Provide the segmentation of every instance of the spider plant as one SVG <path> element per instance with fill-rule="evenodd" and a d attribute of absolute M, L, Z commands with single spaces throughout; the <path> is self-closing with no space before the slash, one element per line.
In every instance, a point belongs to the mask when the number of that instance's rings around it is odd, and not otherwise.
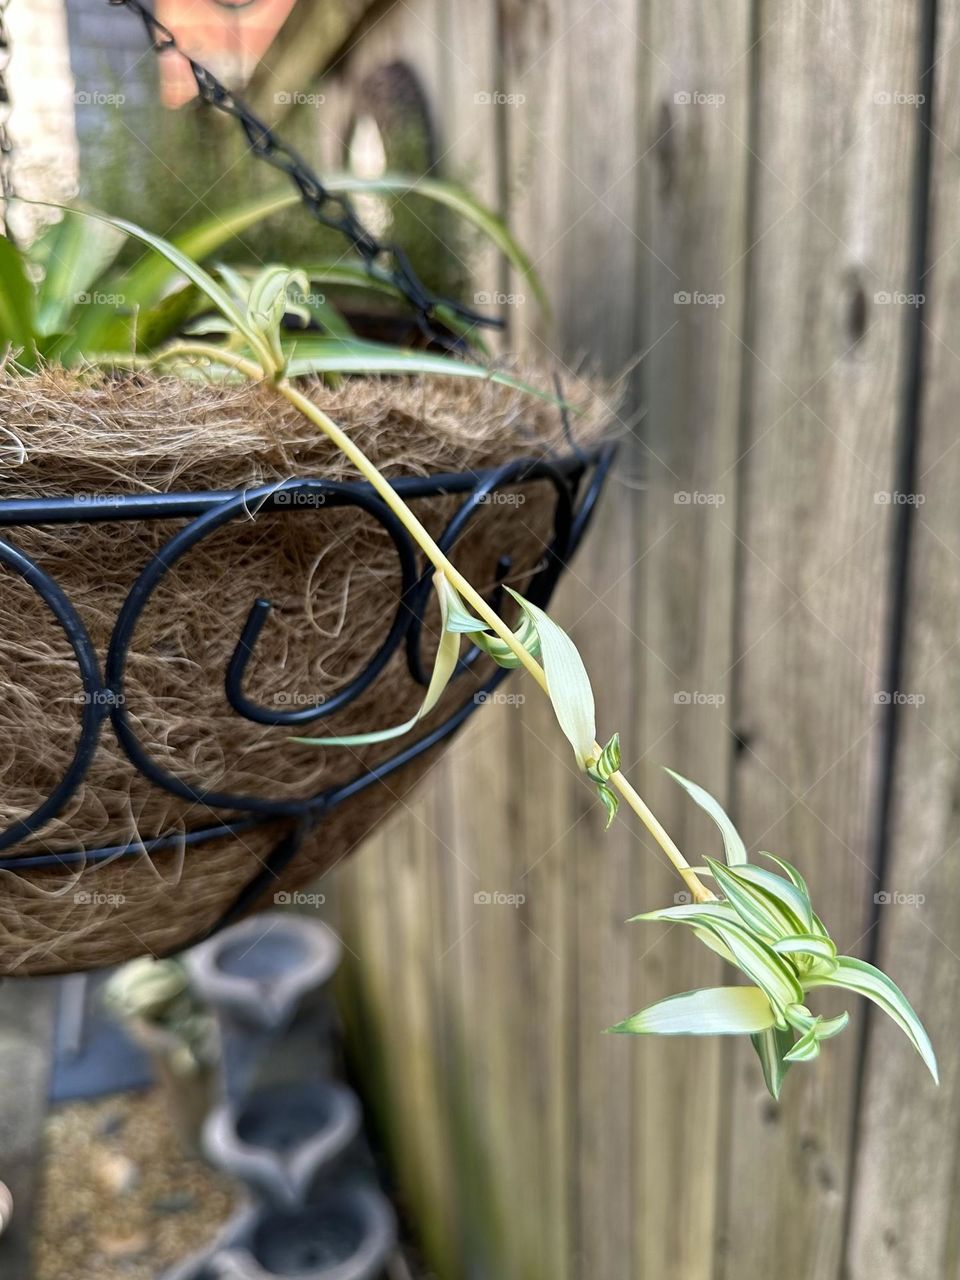
<path fill-rule="evenodd" d="M 680 923 L 746 978 L 747 984 L 687 992 L 662 1000 L 610 1029 L 625 1034 L 714 1034 L 751 1036 L 769 1092 L 777 1098 L 789 1066 L 817 1058 L 823 1042 L 843 1031 L 849 1015 L 826 1019 L 810 1010 L 806 998 L 822 987 L 834 987 L 872 1000 L 904 1031 L 936 1080 L 938 1067 L 928 1036 L 905 996 L 884 973 L 862 960 L 841 955 L 813 906 L 804 878 L 787 862 L 761 854 L 772 866 L 749 862 L 744 841 L 718 802 L 696 783 L 672 774 L 693 801 L 709 814 L 721 832 L 725 860 L 692 866 L 622 771 L 619 734 L 599 742 L 592 686 L 580 654 L 566 632 L 540 608 L 511 591 L 520 608 L 520 623 L 514 630 L 460 572 L 362 449 L 291 380 L 308 372 L 397 372 L 496 377 L 481 366 L 416 352 L 398 354 L 396 368 L 362 344 L 330 338 L 293 346 L 281 327 L 305 281 L 304 271 L 271 266 L 248 280 L 225 271 L 218 280 L 183 249 L 124 221 L 95 215 L 106 226 L 134 236 L 156 252 L 173 271 L 196 288 L 217 316 L 199 327 L 205 332 L 161 346 L 149 356 L 100 357 L 108 363 L 186 368 L 202 365 L 206 373 L 246 377 L 271 388 L 330 438 L 392 510 L 432 564 L 441 617 L 441 636 L 428 689 L 417 714 L 405 723 L 362 734 L 299 741 L 344 747 L 407 734 L 436 704 L 455 670 L 464 636 L 504 667 L 523 667 L 550 700 L 577 763 L 605 806 L 608 827 L 623 801 L 645 825 L 686 886 L 692 901 L 643 914 L 636 920 Z M 197 340 L 215 334 L 219 343 Z"/>
<path fill-rule="evenodd" d="M 13 347 L 21 367 L 29 369 L 48 359 L 69 366 L 115 354 L 154 351 L 210 309 L 212 299 L 163 253 L 149 252 L 131 267 L 117 265 L 126 237 L 122 220 L 112 223 L 76 210 L 63 210 L 61 219 L 51 225 L 25 250 L 0 237 L 0 348 Z M 346 255 L 335 260 L 306 262 L 302 267 L 299 311 L 310 330 L 311 351 L 316 357 L 351 354 L 360 362 L 390 355 L 396 366 L 396 348 L 364 342 L 359 347 L 342 300 L 363 295 L 391 303 L 403 301 L 386 273 L 372 273 Z M 528 280 L 534 295 L 543 298 L 533 267 L 499 218 L 456 186 L 441 181 L 390 175 L 370 181 L 334 174 L 327 185 L 333 194 L 364 192 L 384 197 L 413 192 L 453 211 L 497 247 Z M 216 256 L 244 231 L 296 203 L 297 195 L 284 192 L 257 198 L 192 225 L 172 241 L 183 257 L 197 263 L 215 261 L 209 274 L 222 283 L 229 271 L 233 288 L 240 277 L 250 281 L 256 272 L 215 263 Z M 440 309 L 437 317 L 455 337 L 469 336 L 471 346 L 483 350 L 479 335 L 450 309 Z M 326 298 L 329 292 L 341 300 L 339 307 Z"/>

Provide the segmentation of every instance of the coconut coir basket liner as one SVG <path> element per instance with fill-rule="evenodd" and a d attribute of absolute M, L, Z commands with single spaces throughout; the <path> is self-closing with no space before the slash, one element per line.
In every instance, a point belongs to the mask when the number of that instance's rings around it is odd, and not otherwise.
<path fill-rule="evenodd" d="M 400 572 L 395 546 L 377 520 L 353 507 L 251 513 L 203 539 L 165 574 L 137 624 L 126 665 L 125 704 L 140 740 L 157 763 L 195 788 L 297 801 L 352 778 L 396 753 L 397 742 L 336 751 L 293 744 L 289 727 L 258 725 L 238 715 L 226 700 L 223 675 L 254 599 L 264 596 L 274 604 L 246 674 L 244 692 L 264 706 L 327 700 L 364 669 L 389 628 L 397 606 Z M 0 497 L 28 497 L 241 489 L 303 476 L 351 482 L 357 474 L 314 427 L 268 390 L 133 376 L 83 379 L 53 369 L 35 377 L 0 379 L 0 421 L 27 450 L 21 463 L 0 435 Z M 0 974 L 56 972 L 99 966 L 144 953 L 167 954 L 204 935 L 254 879 L 293 821 L 283 817 L 229 838 L 83 864 L 0 871 Z M 416 381 L 351 380 L 336 392 L 316 383 L 310 393 L 392 477 L 479 470 L 519 458 L 569 454 L 557 408 L 497 385 L 457 378 Z M 0 566 L 0 831 L 31 813 L 61 779 L 76 747 L 83 689 L 75 657 L 59 625 L 29 584 Z M 132 766 L 107 721 L 83 785 L 39 832 L 0 854 L 5 861 L 47 853 L 103 848 L 236 821 L 239 815 L 180 798 L 153 785 Z M 85 624 L 102 665 L 118 611 L 140 571 L 185 521 L 139 519 L 0 530 L 57 581 Z M 520 485 L 478 511 L 456 548 L 454 559 L 479 589 L 493 589 L 500 555 L 510 555 L 509 583 L 522 590 L 542 561 L 552 533 L 556 494 L 548 481 Z M 258 906 L 330 869 L 357 845 L 437 758 L 433 750 L 326 814 Z M 386 727 L 410 717 L 423 697 L 400 648 L 372 686 L 346 707 L 306 729 L 318 736 Z M 437 495 L 412 504 L 432 534 L 438 537 L 464 498 Z M 605 418 L 601 400 L 587 392 L 573 429 L 581 447 L 597 440 Z M 454 683 L 421 732 L 427 733 L 470 697 L 486 671 Z M 436 612 L 431 603 L 424 629 L 423 658 L 429 670 L 436 641 Z"/>

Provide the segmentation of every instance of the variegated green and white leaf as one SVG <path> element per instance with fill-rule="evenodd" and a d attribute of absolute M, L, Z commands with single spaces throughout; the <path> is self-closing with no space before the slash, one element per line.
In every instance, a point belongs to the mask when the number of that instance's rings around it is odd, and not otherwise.
<path fill-rule="evenodd" d="M 506 669 L 514 669 L 520 665 L 520 660 L 504 639 L 488 631 L 485 623 L 472 615 L 459 600 L 456 608 L 452 608 L 446 625 L 449 630 L 467 634 L 472 642 L 495 661 L 500 666 Z M 533 618 L 522 612 L 513 634 L 517 643 L 533 657 L 539 658 L 541 650 L 539 636 Z"/>
<path fill-rule="evenodd" d="M 619 733 L 615 733 L 602 749 L 598 758 L 589 771 L 592 777 L 600 781 L 605 781 L 620 770 L 622 761 L 620 738 Z"/>
<path fill-rule="evenodd" d="M 508 587 L 508 591 L 532 620 L 538 632 L 549 695 L 561 728 L 573 748 L 579 767 L 586 770 L 594 752 L 596 740 L 596 722 L 594 696 L 588 674 L 574 642 L 546 613 Z"/>
<path fill-rule="evenodd" d="M 605 808 L 607 817 L 604 829 L 608 830 L 616 816 L 619 808 L 619 798 L 615 792 L 603 782 L 596 784 L 597 788 L 597 792 Z"/>
<path fill-rule="evenodd" d="M 500 666 L 506 669 L 516 669 L 521 665 L 521 661 L 506 642 L 498 636 L 485 632 L 471 634 L 471 640 Z M 515 638 L 531 657 L 539 659 L 541 655 L 541 645 L 539 635 L 532 619 L 523 614 L 514 632 Z"/>
<path fill-rule="evenodd" d="M 417 713 L 404 723 L 384 730 L 320 738 L 296 737 L 292 740 L 302 744 L 320 746 L 360 746 L 394 739 L 411 731 L 436 705 L 455 671 L 459 658 L 461 639 L 459 632 L 446 630 L 447 612 L 459 598 L 445 577 L 437 571 L 433 579 L 440 603 L 442 629 L 430 682 L 422 703 Z"/>
<path fill-rule="evenodd" d="M 764 868 L 749 863 L 728 870 L 728 875 L 736 877 L 742 887 L 765 893 L 772 905 L 776 905 L 794 921 L 789 933 L 814 933 L 813 915 L 808 899 L 791 881 Z"/>
<path fill-rule="evenodd" d="M 797 935 L 780 938 L 771 945 L 778 955 L 808 956 L 829 967 L 821 970 L 825 973 L 833 971 L 836 967 L 837 949 L 833 941 L 819 936 L 805 935 Z"/>
<path fill-rule="evenodd" d="M 783 1011 L 790 1003 L 802 1003 L 803 992 L 796 975 L 787 963 L 774 953 L 768 945 L 739 923 L 705 918 L 702 926 L 714 933 L 733 956 L 735 964 L 748 978 L 765 992 L 775 1010 L 777 1025 L 785 1025 Z"/>
<path fill-rule="evenodd" d="M 713 935 L 724 949 L 720 952 L 755 984 L 763 989 L 776 1009 L 778 1025 L 786 1025 L 783 1011 L 788 1005 L 802 1003 L 803 992 L 799 980 L 788 962 L 780 958 L 765 941 L 757 937 L 741 923 L 728 903 L 682 904 L 637 916 L 635 920 L 654 920 L 688 924 Z"/>
<path fill-rule="evenodd" d="M 628 922 L 657 922 L 688 923 L 698 927 L 712 920 L 735 924 L 739 923 L 737 914 L 729 904 L 721 902 L 708 902 L 706 903 L 681 903 L 668 907 L 660 908 L 631 917 Z"/>
<path fill-rule="evenodd" d="M 792 1062 L 806 1062 L 811 1061 L 818 1057 L 820 1052 L 819 1041 L 817 1034 L 817 1021 L 815 1020 L 812 1026 L 806 1031 L 800 1037 L 784 1055 L 785 1061 Z"/>
<path fill-rule="evenodd" d="M 751 1037 L 754 1048 L 759 1058 L 764 1079 L 768 1091 L 775 1100 L 779 1100 L 784 1078 L 790 1065 L 786 1058 L 793 1042 L 789 1031 L 774 1026 Z"/>
<path fill-rule="evenodd" d="M 739 868 L 728 868 L 716 860 L 708 859 L 707 865 L 727 899 L 734 908 L 746 926 L 768 941 L 795 934 L 800 926 L 800 922 L 794 913 L 786 908 L 778 897 L 738 874 Z"/>
<path fill-rule="evenodd" d="M 698 784 L 667 768 L 666 772 L 678 782 L 690 796 L 714 821 L 722 835 L 727 864 L 731 866 L 747 863 L 747 852 L 746 847 L 734 824 L 720 804 L 711 794 Z"/>
<path fill-rule="evenodd" d="M 660 1001 L 609 1029 L 615 1033 L 672 1035 L 751 1034 L 774 1026 L 774 1013 L 763 991 L 755 987 L 722 987 L 697 990 L 673 996 Z"/>
<path fill-rule="evenodd" d="M 716 935 L 708 929 L 699 926 L 694 928 L 694 935 L 702 944 L 719 956 L 726 962 L 736 967 L 736 959 L 732 953 Z"/>
<path fill-rule="evenodd" d="M 769 852 L 761 851 L 760 856 L 772 862 L 782 870 L 786 876 L 804 897 L 812 907 L 808 886 L 803 876 L 787 861 Z"/>
<path fill-rule="evenodd" d="M 837 962 L 837 970 L 828 977 L 810 977 L 804 983 L 809 988 L 825 986 L 838 987 L 855 992 L 874 1002 L 903 1030 L 927 1066 L 935 1081 L 939 1082 L 936 1058 L 931 1042 L 920 1020 L 903 993 L 891 979 L 869 963 L 853 957 L 841 956 Z"/>
<path fill-rule="evenodd" d="M 827 1039 L 832 1038 L 839 1034 L 845 1029 L 849 1022 L 849 1013 L 845 1011 L 841 1014 L 833 1018 L 827 1019 L 820 1018 L 818 1032 L 818 1037 L 821 1041 Z"/>

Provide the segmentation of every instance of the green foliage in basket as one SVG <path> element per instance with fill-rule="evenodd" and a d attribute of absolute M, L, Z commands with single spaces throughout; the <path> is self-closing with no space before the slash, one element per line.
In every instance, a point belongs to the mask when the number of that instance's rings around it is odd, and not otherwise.
<path fill-rule="evenodd" d="M 55 360 L 68 366 L 103 361 L 107 356 L 152 353 L 214 308 L 222 315 L 222 296 L 216 301 L 210 290 L 210 281 L 235 295 L 250 288 L 259 272 L 216 261 L 236 237 L 296 203 L 297 195 L 285 192 L 256 197 L 219 214 L 205 217 L 168 242 L 176 255 L 156 250 L 161 239 L 122 219 L 109 219 L 89 211 L 67 210 L 25 250 L 0 236 L 0 353 L 12 349 L 21 368 L 32 369 L 41 361 Z M 350 301 L 366 296 L 401 304 L 402 299 L 385 271 L 367 272 L 358 260 L 342 255 L 335 259 L 297 264 L 297 292 L 288 286 L 289 314 L 297 314 L 310 329 L 301 339 L 297 355 L 302 373 L 311 359 L 317 371 L 330 373 L 338 355 L 349 356 L 345 368 L 359 372 L 403 372 L 395 367 L 375 367 L 378 359 L 397 361 L 396 348 L 356 340 L 346 314 Z M 533 267 L 500 218 L 451 183 L 392 175 L 369 181 L 334 174 L 326 183 L 332 193 L 389 196 L 412 192 L 456 215 L 504 253 L 538 297 L 543 297 Z M 478 333 L 452 310 L 440 308 L 438 318 L 457 336 L 468 336 L 472 346 L 483 349 Z M 130 265 L 119 265 L 121 250 L 132 236 L 152 250 Z M 185 264 L 214 264 L 198 278 Z M 344 350 L 330 343 L 347 343 Z"/>

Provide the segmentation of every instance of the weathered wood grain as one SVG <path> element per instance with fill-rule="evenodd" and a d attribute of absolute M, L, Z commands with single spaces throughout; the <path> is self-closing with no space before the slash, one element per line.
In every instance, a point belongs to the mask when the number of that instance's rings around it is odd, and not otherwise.
<path fill-rule="evenodd" d="M 536 1050 L 547 1071 L 543 1099 L 549 1146 L 539 1171 L 545 1199 L 541 1274 L 616 1275 L 632 1253 L 634 1147 L 629 1121 L 633 1105 L 631 1062 L 623 1044 L 601 1033 L 625 1012 L 633 939 L 624 923 L 635 874 L 635 840 L 628 823 L 603 834 L 602 811 L 580 778 L 547 708 L 528 704 L 523 709 L 525 794 L 530 797 L 524 830 L 535 938 L 528 938 L 535 1004 L 545 999 L 556 1025 L 542 1028 Z M 554 326 L 547 325 L 519 279 L 513 283 L 514 344 L 567 363 L 564 381 L 573 387 L 581 357 L 588 349 L 594 368 L 610 375 L 624 366 L 636 347 L 636 311 L 632 303 L 638 250 L 631 228 L 637 218 L 637 187 L 629 175 L 638 103 L 639 50 L 618 25 L 632 5 L 610 4 L 602 22 L 583 5 L 557 0 L 549 4 L 509 7 L 504 33 L 506 145 L 510 220 L 537 263 L 556 314 Z M 599 731 L 604 738 L 621 726 L 622 710 L 636 695 L 636 667 L 631 633 L 634 610 L 632 495 L 615 487 L 605 503 L 592 537 L 563 583 L 552 612 L 569 628 L 597 681 Z M 611 131 L 626 144 L 613 150 L 603 144 Z M 564 1170 L 564 1186 L 550 1180 L 553 1168 Z M 615 686 L 598 673 L 622 671 Z"/>
<path fill-rule="evenodd" d="M 933 319 L 923 461 L 929 473 L 914 548 L 906 685 L 926 691 L 928 703 L 903 710 L 889 886 L 875 876 L 891 604 L 891 491 L 895 489 L 907 334 L 902 307 L 882 297 L 909 291 L 911 192 L 917 120 L 908 101 L 918 79 L 919 6 L 731 3 L 715 14 L 691 3 L 549 0 L 465 5 L 421 2 L 389 8 L 331 78 L 332 150 L 350 117 L 350 89 L 383 60 L 402 55 L 416 68 L 436 108 L 442 171 L 462 179 L 505 213 L 543 275 L 557 314 L 552 327 L 522 284 L 487 253 L 468 264 L 509 320 L 511 347 L 561 357 L 573 382 L 587 353 L 610 374 L 642 352 L 619 411 L 625 446 L 592 539 L 565 579 L 554 605 L 596 676 L 601 732 L 622 731 L 629 769 L 679 843 L 695 859 L 716 847 L 716 833 L 657 767 L 674 765 L 730 801 L 751 847 L 800 861 L 842 947 L 868 955 L 875 891 L 928 892 L 925 908 L 880 910 L 880 953 L 945 1039 L 957 997 L 951 870 L 956 755 L 950 655 L 956 629 L 957 538 L 949 425 L 954 373 L 955 129 L 949 107 L 956 15 L 944 19 Z M 747 1047 L 603 1037 L 602 1028 L 661 995 L 716 980 L 716 964 L 685 935 L 622 922 L 627 915 L 669 900 L 679 886 L 629 819 L 606 834 L 541 695 L 516 678 L 507 688 L 528 701 L 487 707 L 435 769 L 427 786 L 343 874 L 344 933 L 358 956 L 349 973 L 376 1061 L 376 1091 L 402 1186 L 438 1275 L 475 1278 L 723 1280 L 769 1273 L 841 1280 L 848 1220 L 850 1278 L 958 1276 L 950 1125 L 960 1103 L 953 1071 L 938 1102 L 919 1080 L 910 1049 L 883 1023 L 871 1028 L 860 1125 L 863 1149 L 854 1161 L 862 1008 L 815 1068 L 794 1068 L 780 1108 L 769 1102 Z M 524 895 L 518 908 L 475 902 L 482 892 Z M 904 1158 L 916 1123 L 924 1139 Z"/>
<path fill-rule="evenodd" d="M 922 70 L 933 63 L 937 86 L 929 141 L 931 230 L 925 273 L 910 291 L 922 293 L 923 393 L 916 428 L 919 432 L 903 640 L 904 665 L 901 692 L 909 699 L 896 709 L 897 731 L 889 848 L 880 889 L 888 899 L 878 907 L 878 963 L 900 983 L 925 1022 L 939 1056 L 942 1084 L 937 1091 L 910 1047 L 884 1017 L 871 1013 L 861 1092 L 861 1114 L 855 1158 L 848 1266 L 849 1280 L 955 1280 L 960 1273 L 958 1218 L 957 1118 L 960 1113 L 960 1078 L 956 1058 L 956 1017 L 960 1004 L 960 875 L 958 871 L 960 772 L 960 685 L 957 642 L 960 635 L 960 526 L 957 502 L 960 462 L 957 446 L 956 404 L 960 377 L 960 349 L 956 334 L 960 290 L 958 130 L 955 101 L 960 16 L 954 6 L 940 6 L 936 53 L 923 59 Z"/>
<path fill-rule="evenodd" d="M 717 832 L 658 766 L 664 763 L 695 779 L 726 803 L 732 754 L 731 699 L 739 399 L 743 350 L 736 336 L 742 318 L 748 155 L 740 140 L 748 128 L 749 6 L 743 2 L 707 12 L 700 5 L 651 5 L 644 30 L 644 131 L 638 148 L 644 201 L 642 271 L 638 286 L 643 322 L 639 379 L 644 415 L 638 464 L 647 489 L 634 498 L 639 519 L 634 572 L 640 582 L 634 651 L 644 670 L 636 731 L 644 761 L 639 775 L 658 814 L 694 863 L 718 849 Z M 631 1044 L 638 1090 L 635 1248 L 642 1275 L 684 1280 L 713 1276 L 721 1116 L 721 1043 L 653 1040 Z M 637 924 L 633 992 L 636 1009 L 665 995 L 723 981 L 718 965 L 686 931 Z M 646 865 L 639 910 L 669 902 L 680 885 L 660 859 Z"/>
<path fill-rule="evenodd" d="M 510 778 L 499 765 L 507 705 L 491 706 L 437 764 L 400 819 L 378 834 L 340 878 L 338 890 L 345 934 L 358 953 L 349 975 L 351 995 L 363 1001 L 369 1038 L 358 1027 L 354 1042 L 378 1050 L 378 1115 L 393 1158 L 404 1203 L 410 1208 L 429 1265 L 445 1278 L 467 1274 L 467 1258 L 493 1275 L 503 1259 L 517 1258 L 536 1215 L 525 1202 L 529 1185 L 520 1168 L 504 1173 L 500 1153 L 526 1129 L 523 1149 L 531 1149 L 537 1119 L 513 1085 L 526 1011 L 507 997 L 518 985 L 512 941 L 519 926 L 513 908 L 477 903 L 474 896 L 485 891 L 513 892 Z M 476 96 L 489 92 L 496 73 L 495 7 L 431 1 L 398 7 L 377 22 L 329 80 L 332 134 L 326 145 L 331 154 L 340 151 L 365 76 L 399 58 L 416 73 L 429 99 L 436 134 L 437 174 L 466 179 L 477 194 L 496 208 L 498 189 L 494 116 Z M 383 888 L 371 901 L 368 882 Z M 376 988 L 368 980 L 371 970 L 380 978 Z"/>
<path fill-rule="evenodd" d="M 907 287 L 914 112 L 876 97 L 909 89 L 916 79 L 918 7 L 886 3 L 863 7 L 817 4 L 758 6 L 754 63 L 755 119 L 752 137 L 741 140 L 755 152 L 751 223 L 744 446 L 741 462 L 741 595 L 738 602 L 737 727 L 744 745 L 736 770 L 737 815 L 751 850 L 768 849 L 801 864 L 841 949 L 862 953 L 877 885 L 871 859 L 876 835 L 880 713 L 877 698 L 883 691 L 891 507 L 875 497 L 893 488 L 903 347 L 900 307 L 875 304 L 875 296 Z M 825 1280 L 839 1275 L 857 1079 L 861 1002 L 850 1000 L 851 1028 L 824 1052 L 815 1071 L 797 1067 L 788 1077 L 779 1109 L 766 1098 L 750 1046 L 737 1047 L 730 1090 L 729 1163 L 720 1176 L 727 1190 L 720 1240 L 720 1277 L 777 1273 Z"/>

